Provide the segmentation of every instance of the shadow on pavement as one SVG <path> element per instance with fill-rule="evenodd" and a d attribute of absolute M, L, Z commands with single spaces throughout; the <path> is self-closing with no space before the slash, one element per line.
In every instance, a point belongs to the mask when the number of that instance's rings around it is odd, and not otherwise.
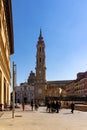
<path fill-rule="evenodd" d="M 73 113 L 63 113 L 64 115 L 71 114 Z"/>

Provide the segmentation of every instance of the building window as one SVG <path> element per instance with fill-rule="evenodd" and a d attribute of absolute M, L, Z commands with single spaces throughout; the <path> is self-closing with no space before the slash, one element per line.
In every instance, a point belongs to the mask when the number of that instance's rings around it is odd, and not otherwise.
<path fill-rule="evenodd" d="M 40 58 L 40 64 L 41 62 L 41 56 Z"/>
<path fill-rule="evenodd" d="M 41 53 L 41 46 L 39 49 Z"/>

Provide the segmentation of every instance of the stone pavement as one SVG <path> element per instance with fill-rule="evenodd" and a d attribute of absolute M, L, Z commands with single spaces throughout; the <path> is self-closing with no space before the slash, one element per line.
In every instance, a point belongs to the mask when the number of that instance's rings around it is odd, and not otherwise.
<path fill-rule="evenodd" d="M 0 118 L 0 130 L 17 130 L 15 129 L 20 130 L 87 130 L 87 112 L 76 111 L 75 109 L 74 114 L 71 114 L 70 109 L 61 109 L 59 113 L 46 113 L 46 108 L 44 107 L 40 107 L 38 111 L 31 111 L 29 107 L 27 106 L 26 105 L 26 110 L 24 111 L 21 110 L 23 109 L 16 109 L 15 112 L 15 116 L 16 117 L 12 118 L 12 112 L 10 111 L 5 111 L 3 115 Z"/>

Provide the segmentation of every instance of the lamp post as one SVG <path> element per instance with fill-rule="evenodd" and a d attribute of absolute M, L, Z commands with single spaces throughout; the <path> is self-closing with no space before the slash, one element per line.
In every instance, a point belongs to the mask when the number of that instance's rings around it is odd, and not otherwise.
<path fill-rule="evenodd" d="M 13 79 L 12 77 L 12 81 L 13 93 L 12 106 L 12 118 L 14 118 L 15 105 L 14 102 L 15 104 L 15 93 L 16 81 L 16 64 L 14 64 L 14 61 L 12 67 L 13 67 L 12 72 L 13 72 L 12 75 Z"/>

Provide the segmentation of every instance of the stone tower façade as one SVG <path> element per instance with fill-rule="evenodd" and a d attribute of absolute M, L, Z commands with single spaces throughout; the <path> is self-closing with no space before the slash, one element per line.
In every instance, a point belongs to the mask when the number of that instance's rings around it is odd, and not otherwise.
<path fill-rule="evenodd" d="M 40 28 L 40 33 L 37 44 L 36 48 L 37 46 L 36 59 L 36 69 L 35 67 L 36 71 L 36 76 L 35 91 L 35 96 L 36 100 L 39 100 L 40 102 L 44 100 L 45 98 L 45 92 L 46 78 L 46 71 L 45 56 L 45 44 L 42 36 L 42 32 Z"/>

